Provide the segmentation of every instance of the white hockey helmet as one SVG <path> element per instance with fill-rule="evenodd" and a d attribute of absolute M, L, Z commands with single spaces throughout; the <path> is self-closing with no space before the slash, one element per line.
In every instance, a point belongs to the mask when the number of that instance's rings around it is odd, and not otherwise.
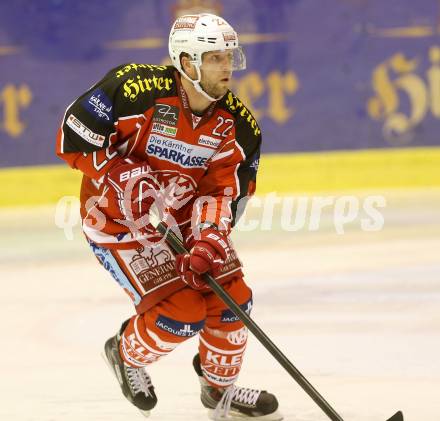
<path fill-rule="evenodd" d="M 227 70 L 231 71 L 236 70 L 241 70 L 246 68 L 246 59 L 241 47 L 239 46 L 237 33 L 234 30 L 223 18 L 212 14 L 203 13 L 194 15 L 184 15 L 178 18 L 174 23 L 171 29 L 169 39 L 169 53 L 173 64 L 180 73 L 184 77 L 194 85 L 195 89 L 211 101 L 215 101 L 220 98 L 213 98 L 204 91 L 200 84 L 203 53 L 214 51 L 227 51 L 231 53 Z M 197 79 L 193 80 L 184 72 L 181 65 L 180 58 L 182 53 L 188 54 L 197 72 Z M 214 70 L 205 67 L 204 70 Z"/>

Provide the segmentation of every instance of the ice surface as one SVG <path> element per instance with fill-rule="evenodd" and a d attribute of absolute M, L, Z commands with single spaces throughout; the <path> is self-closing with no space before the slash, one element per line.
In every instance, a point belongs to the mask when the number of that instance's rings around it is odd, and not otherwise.
<path fill-rule="evenodd" d="M 395 194 L 387 193 L 388 205 L 385 211 L 385 229 L 379 232 L 365 233 L 353 225 L 345 235 L 337 235 L 329 222 L 316 232 L 283 233 L 278 227 L 269 232 L 240 233 L 235 235 L 237 247 L 245 264 L 248 283 L 253 287 L 255 302 L 252 317 L 310 381 L 347 421 L 383 421 L 399 409 L 403 410 L 407 421 L 440 421 L 440 415 L 440 194 L 438 190 Z M 141 420 L 142 416 L 122 397 L 117 383 L 100 357 L 104 342 L 132 312 L 128 299 L 92 256 L 77 229 L 73 241 L 66 241 L 61 230 L 54 227 L 52 207 L 27 210 L 0 211 L 0 226 L 2 237 L 0 310 L 2 338 L 0 353 L 0 419 L 10 421 L 56 421 Z M 149 369 L 160 400 L 150 420 L 207 420 L 206 411 L 200 406 L 198 383 L 191 366 L 192 357 L 198 347 L 194 337 Z M 246 386 L 266 388 L 277 395 L 286 420 L 313 421 L 328 420 L 322 412 L 256 340 L 251 337 L 239 383 Z"/>

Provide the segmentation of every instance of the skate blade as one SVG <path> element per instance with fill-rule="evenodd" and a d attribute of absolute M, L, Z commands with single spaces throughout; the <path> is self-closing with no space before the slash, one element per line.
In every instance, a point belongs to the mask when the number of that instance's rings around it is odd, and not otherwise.
<path fill-rule="evenodd" d="M 144 410 L 142 410 L 138 409 L 138 410 L 144 417 L 149 418 L 150 416 L 150 411 Z"/>
<path fill-rule="evenodd" d="M 106 355 L 104 351 L 103 353 L 102 351 L 101 356 L 109 369 L 112 373 L 113 375 L 117 380 L 119 384 L 119 380 L 116 373 Z M 137 409 L 143 416 L 147 418 L 151 416 L 150 415 L 151 412 L 147 410 L 140 410 L 138 407 Z"/>
<path fill-rule="evenodd" d="M 276 411 L 270 414 L 262 416 L 254 417 L 239 413 L 232 410 L 229 413 L 227 417 L 219 416 L 215 417 L 215 410 L 211 408 L 208 412 L 208 416 L 211 420 L 218 421 L 242 421 L 246 420 L 265 421 L 282 421 L 284 418 L 280 412 Z"/>

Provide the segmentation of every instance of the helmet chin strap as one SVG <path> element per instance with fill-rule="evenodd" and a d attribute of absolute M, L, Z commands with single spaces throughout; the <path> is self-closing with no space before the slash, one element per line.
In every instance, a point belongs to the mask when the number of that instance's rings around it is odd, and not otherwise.
<path fill-rule="evenodd" d="M 212 102 L 218 101 L 221 97 L 218 98 L 214 98 L 209 95 L 202 87 L 198 81 L 193 81 L 193 85 L 197 92 L 198 92 L 204 96 L 207 99 Z"/>
<path fill-rule="evenodd" d="M 200 83 L 201 79 L 201 74 L 200 69 L 198 65 L 194 64 L 197 74 L 197 79 L 195 80 L 192 79 L 182 70 L 181 74 L 188 80 L 192 83 L 196 91 L 201 94 L 207 99 L 212 102 L 214 102 L 220 100 L 224 95 L 218 98 L 211 97 L 202 87 Z"/>

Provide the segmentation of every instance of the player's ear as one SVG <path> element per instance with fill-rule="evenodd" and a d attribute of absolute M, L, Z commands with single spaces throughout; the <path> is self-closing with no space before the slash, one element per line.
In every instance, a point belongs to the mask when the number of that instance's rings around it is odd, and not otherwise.
<path fill-rule="evenodd" d="M 191 62 L 191 57 L 189 54 L 185 53 L 181 53 L 180 58 L 181 65 L 184 72 L 193 79 L 196 77 L 196 72 L 194 66 Z"/>

